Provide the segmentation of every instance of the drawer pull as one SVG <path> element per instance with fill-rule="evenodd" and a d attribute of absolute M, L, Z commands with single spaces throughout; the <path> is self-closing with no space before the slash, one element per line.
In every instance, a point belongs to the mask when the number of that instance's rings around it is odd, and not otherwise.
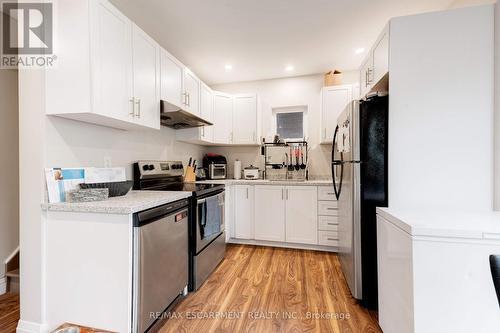
<path fill-rule="evenodd" d="M 336 225 L 338 224 L 332 223 L 326 223 L 329 225 Z"/>
<path fill-rule="evenodd" d="M 336 210 L 338 209 L 334 208 L 328 207 L 327 210 Z"/>
<path fill-rule="evenodd" d="M 338 239 L 331 238 L 327 238 L 327 240 L 334 241 Z"/>

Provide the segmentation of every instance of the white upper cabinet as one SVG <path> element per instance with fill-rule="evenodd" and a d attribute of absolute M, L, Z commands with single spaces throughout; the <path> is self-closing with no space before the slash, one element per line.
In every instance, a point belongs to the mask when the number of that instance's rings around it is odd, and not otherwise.
<path fill-rule="evenodd" d="M 318 202 L 317 193 L 317 188 L 313 186 L 288 186 L 285 190 L 286 206 L 286 242 L 306 244 L 317 244 L 318 226 L 317 206 Z"/>
<path fill-rule="evenodd" d="M 233 99 L 232 95 L 219 92 L 214 92 L 214 124 L 213 128 L 214 136 L 214 143 L 225 144 L 231 144 L 233 141 Z"/>
<path fill-rule="evenodd" d="M 138 28 L 123 14 L 106 0 L 61 2 L 56 7 L 57 15 L 61 19 L 58 23 L 58 63 L 56 67 L 46 69 L 45 89 L 46 93 L 46 113 L 100 125 L 123 129 L 150 128 L 156 129 L 160 128 L 159 105 L 159 89 L 160 81 L 159 48 L 156 42 Z"/>
<path fill-rule="evenodd" d="M 254 94 L 233 95 L 233 144 L 257 144 L 257 96 Z"/>
<path fill-rule="evenodd" d="M 385 74 L 389 72 L 389 33 L 388 29 L 386 29 L 375 45 L 373 51 L 373 64 L 372 79 L 371 83 L 375 84 L 380 81 Z"/>
<path fill-rule="evenodd" d="M 160 50 L 159 46 L 156 42 L 137 26 L 133 25 L 132 43 L 133 47 L 133 78 L 135 113 L 136 121 L 145 126 L 160 129 L 160 123 Z"/>
<path fill-rule="evenodd" d="M 241 239 L 254 239 L 254 215 L 255 211 L 254 200 L 254 186 L 250 185 L 236 185 L 234 188 L 234 237 Z"/>
<path fill-rule="evenodd" d="M 212 90 L 209 87 L 202 83 L 200 87 L 200 110 L 201 118 L 213 123 L 214 119 L 214 98 Z M 201 141 L 212 142 L 213 140 L 214 132 L 213 130 L 214 126 L 204 126 L 199 129 L 201 131 L 200 135 Z"/>
<path fill-rule="evenodd" d="M 160 77 L 161 81 L 161 91 L 160 93 L 161 99 L 166 101 L 179 107 L 183 107 L 184 100 L 183 97 L 183 68 L 185 67 L 165 50 L 161 48 L 160 57 L 160 63 L 161 73 Z"/>
<path fill-rule="evenodd" d="M 200 81 L 189 69 L 185 68 L 184 71 L 184 102 L 185 110 L 199 116 L 200 114 L 199 103 L 200 85 Z"/>
<path fill-rule="evenodd" d="M 129 121 L 134 121 L 133 82 L 132 59 L 131 55 L 132 49 L 132 22 L 107 1 L 97 1 L 93 7 L 94 11 L 91 17 L 91 23 L 94 27 L 91 39 L 93 46 L 92 87 L 94 97 L 93 112 L 118 120 Z"/>
<path fill-rule="evenodd" d="M 255 240 L 278 241 L 285 242 L 285 188 L 281 186 L 265 185 L 260 186 L 256 184 L 255 189 Z"/>
<path fill-rule="evenodd" d="M 377 85 L 389 70 L 389 42 L 390 26 L 388 24 L 380 35 L 371 49 L 367 57 L 363 62 L 360 68 L 360 97 L 362 98 L 373 89 L 378 90 L 382 89 L 381 85 Z"/>
<path fill-rule="evenodd" d="M 352 99 L 352 85 L 340 85 L 338 86 L 330 86 L 322 88 L 321 107 L 321 138 L 320 143 L 325 144 L 332 144 L 334 132 L 337 124 L 337 118 L 341 112 L 342 112 L 349 106 Z"/>

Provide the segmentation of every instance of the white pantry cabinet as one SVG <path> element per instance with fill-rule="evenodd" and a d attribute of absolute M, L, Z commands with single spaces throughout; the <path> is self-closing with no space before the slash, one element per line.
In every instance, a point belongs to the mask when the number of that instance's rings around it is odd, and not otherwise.
<path fill-rule="evenodd" d="M 233 123 L 232 125 L 234 134 L 232 144 L 258 144 L 257 134 L 257 123 L 258 119 L 257 110 L 257 94 L 240 94 L 233 96 Z"/>
<path fill-rule="evenodd" d="M 340 85 L 336 86 L 330 86 L 322 88 L 321 97 L 321 118 L 320 122 L 321 134 L 320 144 L 332 144 L 334 132 L 337 124 L 337 117 L 348 107 L 349 107 L 352 100 L 352 85 Z"/>
<path fill-rule="evenodd" d="M 159 105 L 159 46 L 124 15 L 106 0 L 79 0 L 69 2 L 61 1 L 55 9 L 59 18 L 58 25 L 57 67 L 45 69 L 46 114 L 59 116 L 91 123 L 123 129 L 138 128 L 152 128 L 156 129 L 160 128 Z M 158 105 L 158 110 L 153 110 L 153 104 Z"/>
<path fill-rule="evenodd" d="M 214 115 L 213 142 L 220 144 L 231 144 L 233 141 L 233 99 L 232 95 L 219 92 L 214 92 Z"/>
<path fill-rule="evenodd" d="M 162 48 L 160 53 L 161 75 L 161 99 L 166 101 L 179 107 L 184 107 L 184 93 L 183 86 L 184 66 L 174 57 Z"/>
<path fill-rule="evenodd" d="M 241 239 L 254 239 L 254 216 L 255 212 L 254 193 L 254 186 L 250 185 L 236 185 L 233 190 L 234 194 L 234 215 L 237 220 L 234 224 L 234 237 Z"/>
<path fill-rule="evenodd" d="M 281 186 L 257 185 L 255 187 L 255 239 L 260 240 L 281 242 L 285 242 L 285 188 Z"/>
<path fill-rule="evenodd" d="M 313 186 L 289 186 L 285 188 L 285 196 L 286 202 L 285 206 L 286 224 L 286 241 L 291 243 L 312 244 L 317 244 L 318 229 L 317 220 L 318 222 L 317 209 L 317 188 Z"/>

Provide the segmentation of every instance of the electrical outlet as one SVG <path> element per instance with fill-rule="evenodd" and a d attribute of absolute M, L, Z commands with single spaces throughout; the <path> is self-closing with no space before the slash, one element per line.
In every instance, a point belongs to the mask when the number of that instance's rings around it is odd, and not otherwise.
<path fill-rule="evenodd" d="M 109 156 L 105 156 L 104 159 L 104 167 L 107 168 L 111 168 L 112 166 L 112 158 Z"/>

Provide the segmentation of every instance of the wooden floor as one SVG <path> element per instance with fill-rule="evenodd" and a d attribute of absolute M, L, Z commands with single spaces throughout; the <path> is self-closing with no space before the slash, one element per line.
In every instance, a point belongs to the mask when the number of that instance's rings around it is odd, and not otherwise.
<path fill-rule="evenodd" d="M 381 332 L 374 314 L 359 306 L 351 296 L 341 271 L 338 257 L 334 254 L 323 252 L 239 245 L 228 245 L 226 258 L 201 288 L 182 301 L 160 331 L 161 333 L 174 332 L 362 332 L 362 333 Z"/>
<path fill-rule="evenodd" d="M 6 294 L 0 295 L 0 333 L 12 333 L 16 332 L 17 324 L 20 318 L 20 309 L 19 294 L 8 293 Z"/>

